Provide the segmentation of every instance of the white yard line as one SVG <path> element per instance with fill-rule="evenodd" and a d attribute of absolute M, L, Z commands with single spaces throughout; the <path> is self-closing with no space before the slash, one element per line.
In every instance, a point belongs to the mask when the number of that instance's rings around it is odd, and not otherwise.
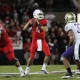
<path fill-rule="evenodd" d="M 0 73 L 0 76 L 20 76 L 20 73 Z M 66 70 L 61 70 L 63 71 L 55 71 L 47 72 L 50 74 L 57 74 L 66 73 Z M 31 72 L 28 74 L 45 74 L 42 72 Z M 72 70 L 73 74 L 76 70 Z"/>

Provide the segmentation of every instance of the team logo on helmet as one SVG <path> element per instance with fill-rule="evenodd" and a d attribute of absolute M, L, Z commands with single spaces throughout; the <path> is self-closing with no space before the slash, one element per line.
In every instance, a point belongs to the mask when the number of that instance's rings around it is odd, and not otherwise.
<path fill-rule="evenodd" d="M 74 22 L 76 21 L 76 15 L 74 13 L 70 12 L 66 14 L 65 17 L 65 23 Z"/>

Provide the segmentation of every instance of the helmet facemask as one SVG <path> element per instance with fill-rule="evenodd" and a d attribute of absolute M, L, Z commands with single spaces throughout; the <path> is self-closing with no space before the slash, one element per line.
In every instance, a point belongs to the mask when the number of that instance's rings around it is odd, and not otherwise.
<path fill-rule="evenodd" d="M 39 16 L 36 17 L 40 20 L 44 18 L 44 17 L 43 13 L 38 13 L 40 14 L 36 14 Z"/>

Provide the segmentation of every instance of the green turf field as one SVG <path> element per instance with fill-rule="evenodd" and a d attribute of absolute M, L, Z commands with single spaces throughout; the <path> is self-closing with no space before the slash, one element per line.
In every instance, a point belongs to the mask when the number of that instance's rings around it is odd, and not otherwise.
<path fill-rule="evenodd" d="M 10 77 L 4 76 L 0 76 L 0 80 L 63 80 L 61 77 L 65 75 L 67 73 L 63 72 L 64 73 L 60 72 L 62 73 L 58 73 L 46 74 L 30 74 L 24 77 L 16 76 L 18 75 L 14 76 L 8 76 Z M 19 73 L 18 69 L 14 66 L 0 66 L 0 73 Z M 62 65 L 48 65 L 47 67 L 47 71 L 51 72 L 56 71 L 65 71 L 65 67 Z M 42 72 L 40 70 L 42 65 L 32 65 L 30 68 L 30 73 L 33 72 L 31 73 L 38 72 Z M 72 70 L 76 70 L 76 65 L 71 65 Z M 77 79 L 76 76 L 78 75 L 74 75 L 74 76 L 73 80 L 80 80 L 80 79 Z M 26 66 L 22 66 L 25 71 Z M 73 79 L 69 79 L 67 80 L 71 80 Z"/>

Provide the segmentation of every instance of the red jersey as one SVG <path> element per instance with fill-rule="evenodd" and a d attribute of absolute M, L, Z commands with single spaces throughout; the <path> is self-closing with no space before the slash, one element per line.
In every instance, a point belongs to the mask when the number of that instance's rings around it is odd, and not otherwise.
<path fill-rule="evenodd" d="M 3 26 L 0 24 L 0 29 L 1 33 L 0 34 L 1 34 L 0 43 L 0 47 L 4 47 L 9 41 L 11 41 L 9 37 L 8 36 L 8 35 L 5 30 Z"/>
<path fill-rule="evenodd" d="M 45 32 L 39 27 L 41 26 L 37 26 L 36 24 L 32 26 L 32 38 L 35 39 L 45 39 Z M 39 20 L 39 23 L 43 25 L 43 26 L 47 26 L 47 20 L 45 18 L 41 20 Z"/>

